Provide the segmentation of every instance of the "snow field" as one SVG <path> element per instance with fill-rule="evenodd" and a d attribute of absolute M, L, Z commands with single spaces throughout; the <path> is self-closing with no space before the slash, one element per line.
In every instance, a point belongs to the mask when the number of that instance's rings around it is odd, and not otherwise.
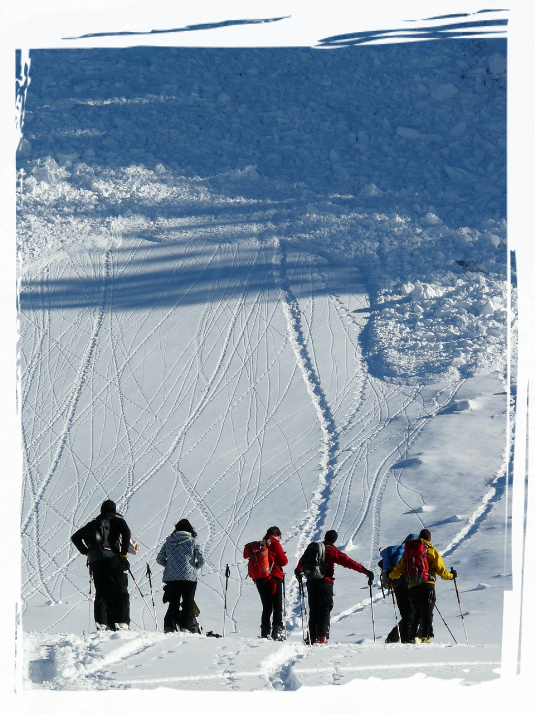
<path fill-rule="evenodd" d="M 348 48 L 331 53 L 305 49 L 228 50 L 135 48 L 126 50 L 52 51 L 36 53 L 25 111 L 26 132 L 19 159 L 25 205 L 19 224 L 21 269 L 66 245 L 117 242 L 126 229 L 146 232 L 196 201 L 255 212 L 261 226 L 267 219 L 287 236 L 354 262 L 361 268 L 375 303 L 367 356 L 383 378 L 436 378 L 453 370 L 467 376 L 504 365 L 505 343 L 505 74 L 492 70 L 504 60 L 489 41 L 462 41 L 434 43 Z M 225 231 L 219 211 L 213 230 Z M 54 222 L 46 218 L 54 205 Z M 154 118 L 158 132 L 149 131 Z"/>
<path fill-rule="evenodd" d="M 410 676 L 416 668 L 477 682 L 494 676 L 498 660 L 503 591 L 510 586 L 506 500 L 506 373 L 505 77 L 501 52 L 490 41 L 454 41 L 340 49 L 191 50 L 146 48 L 33 52 L 17 178 L 20 292 L 22 442 L 25 468 L 22 517 L 26 687 L 69 689 L 195 687 L 210 689 L 288 689 L 370 676 Z M 378 642 L 373 644 L 368 587 L 362 575 L 338 569 L 331 643 L 324 651 L 301 647 L 299 599 L 292 571 L 306 543 L 334 526 L 340 547 L 377 574 L 378 550 L 425 526 L 431 529 L 436 546 L 457 569 L 470 645 L 456 646 L 437 616 L 435 644 L 426 650 L 381 645 L 395 620 L 376 583 L 373 596 Z M 94 634 L 89 609 L 87 568 L 68 538 L 109 497 L 115 499 L 142 547 L 131 567 L 147 598 L 146 567 L 180 516 L 193 521 L 206 557 L 197 592 L 203 630 L 221 632 L 225 565 L 231 565 L 226 640 L 161 636 L 132 582 L 132 631 L 115 635 Z M 286 582 L 289 641 L 283 646 L 258 641 L 260 603 L 241 556 L 243 545 L 278 524 L 289 559 Z M 460 644 L 464 636 L 452 583 L 438 582 L 438 606 Z M 159 573 L 153 570 L 157 615 L 163 619 Z"/>
<path fill-rule="evenodd" d="M 377 647 L 372 644 L 312 646 L 287 642 L 283 644 L 244 638 L 228 641 L 189 635 L 167 635 L 128 632 L 124 633 L 97 633 L 84 638 L 71 635 L 50 636 L 38 642 L 28 635 L 26 659 L 33 689 L 68 690 L 97 690 L 162 687 L 200 691 L 292 691 L 304 686 L 342 685 L 356 677 L 398 678 L 412 675 L 418 671 L 445 679 L 460 679 L 466 685 L 495 679 L 500 662 L 500 649 L 498 645 L 474 646 L 394 645 Z"/>

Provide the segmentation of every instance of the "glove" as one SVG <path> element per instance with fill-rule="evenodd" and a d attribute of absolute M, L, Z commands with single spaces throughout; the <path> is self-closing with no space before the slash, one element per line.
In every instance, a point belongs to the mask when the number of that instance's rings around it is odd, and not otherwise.
<path fill-rule="evenodd" d="M 374 573 L 371 571 L 367 571 L 366 574 L 368 578 L 368 584 L 370 585 L 373 583 L 374 579 Z"/>
<path fill-rule="evenodd" d="M 457 572 L 452 566 L 451 570 L 451 574 L 452 574 L 454 579 L 458 578 L 457 577 Z"/>
<path fill-rule="evenodd" d="M 122 554 L 122 552 L 119 556 L 119 560 L 121 569 L 124 572 L 128 571 L 130 568 L 128 559 L 127 554 Z"/>
<path fill-rule="evenodd" d="M 303 575 L 301 571 L 297 569 L 295 569 L 294 573 L 299 582 L 301 582 L 303 577 Z"/>

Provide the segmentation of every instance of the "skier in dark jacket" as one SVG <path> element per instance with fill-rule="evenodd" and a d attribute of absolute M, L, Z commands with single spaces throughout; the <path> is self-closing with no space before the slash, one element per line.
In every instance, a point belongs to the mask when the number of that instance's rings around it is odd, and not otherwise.
<path fill-rule="evenodd" d="M 90 570 L 95 586 L 94 614 L 97 630 L 130 629 L 130 610 L 127 573 L 129 566 L 127 553 L 130 543 L 131 532 L 125 520 L 116 510 L 116 504 L 110 500 L 102 502 L 100 515 L 71 535 L 71 540 L 80 553 L 87 556 Z"/>
<path fill-rule="evenodd" d="M 200 629 L 196 619 L 194 611 L 195 605 L 194 600 L 197 583 L 197 571 L 205 562 L 201 551 L 195 540 L 197 534 L 188 519 L 181 519 L 175 526 L 175 530 L 165 541 L 156 559 L 157 563 L 165 568 L 163 573 L 164 589 L 164 601 L 169 603 L 167 612 L 164 618 L 164 632 L 172 632 L 179 628 L 184 631 L 200 634 Z"/>
<path fill-rule="evenodd" d="M 271 632 L 271 639 L 280 641 L 284 639 L 283 614 L 283 583 L 284 575 L 282 568 L 288 563 L 288 559 L 280 543 L 281 531 L 277 526 L 269 527 L 263 540 L 267 544 L 270 575 L 265 578 L 255 580 L 255 584 L 259 593 L 262 602 L 261 631 L 261 638 L 269 638 Z M 249 557 L 245 550 L 244 557 Z"/>
<path fill-rule="evenodd" d="M 374 574 L 359 563 L 348 557 L 334 545 L 338 536 L 336 530 L 329 530 L 325 535 L 325 576 L 321 579 L 307 579 L 307 586 L 309 606 L 309 635 L 311 644 L 326 644 L 329 638 L 330 626 L 330 615 L 333 605 L 334 566 L 337 565 L 357 571 L 366 575 L 370 584 L 373 580 Z M 302 555 L 295 570 L 296 576 L 301 582 L 303 575 L 301 568 L 303 556 Z"/>

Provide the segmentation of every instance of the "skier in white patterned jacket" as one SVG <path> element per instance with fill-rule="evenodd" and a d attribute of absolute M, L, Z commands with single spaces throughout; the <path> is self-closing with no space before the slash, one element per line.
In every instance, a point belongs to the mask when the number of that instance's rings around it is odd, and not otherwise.
<path fill-rule="evenodd" d="M 169 603 L 167 612 L 164 619 L 164 632 L 174 632 L 178 626 L 181 630 L 196 633 L 200 632 L 194 613 L 194 599 L 197 582 L 197 571 L 205 563 L 200 547 L 194 542 L 197 535 L 193 527 L 187 519 L 181 519 L 176 525 L 173 533 L 167 537 L 156 559 L 157 563 L 165 568 L 163 573 L 164 591 L 163 603 Z"/>

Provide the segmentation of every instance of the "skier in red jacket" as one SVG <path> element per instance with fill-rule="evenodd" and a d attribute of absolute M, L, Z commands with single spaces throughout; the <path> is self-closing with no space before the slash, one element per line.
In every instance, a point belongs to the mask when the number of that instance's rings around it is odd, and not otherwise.
<path fill-rule="evenodd" d="M 335 564 L 365 574 L 369 582 L 373 581 L 374 574 L 359 563 L 351 559 L 334 545 L 338 536 L 336 530 L 328 530 L 325 535 L 325 576 L 321 579 L 307 579 L 307 586 L 309 606 L 309 634 L 312 644 L 326 644 L 329 638 L 330 624 L 330 614 L 333 607 L 333 596 L 334 568 Z M 303 556 L 302 555 L 294 572 L 298 580 L 302 580 L 303 574 L 301 568 Z"/>
<path fill-rule="evenodd" d="M 288 559 L 280 543 L 281 531 L 277 526 L 269 527 L 263 540 L 267 544 L 270 573 L 267 577 L 254 580 L 262 602 L 261 633 L 261 638 L 269 638 L 271 630 L 271 639 L 280 641 L 284 640 L 283 627 L 283 582 L 284 574 L 282 568 L 288 563 Z M 245 549 L 243 557 L 248 557 L 248 553 Z M 274 620 L 271 625 L 272 615 Z"/>

